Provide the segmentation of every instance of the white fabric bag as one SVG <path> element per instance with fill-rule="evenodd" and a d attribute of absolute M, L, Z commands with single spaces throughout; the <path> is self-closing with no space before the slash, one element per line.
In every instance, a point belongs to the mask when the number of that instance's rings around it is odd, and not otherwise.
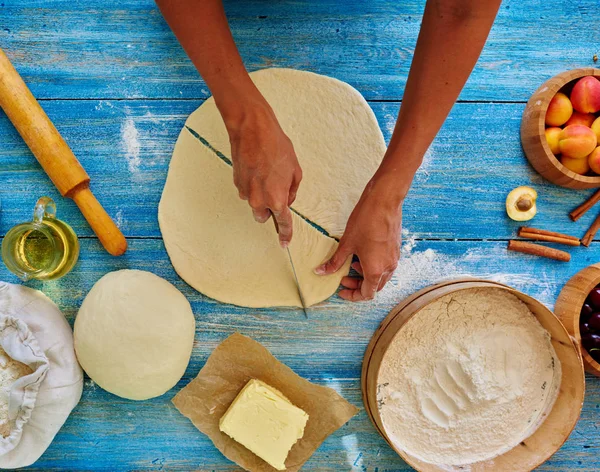
<path fill-rule="evenodd" d="M 41 292 L 21 286 L 0 282 L 0 345 L 11 358 L 28 366 L 33 372 L 14 381 L 10 389 L 8 399 L 8 416 L 11 423 L 10 436 L 0 437 L 0 468 L 16 468 L 31 465 L 44 453 L 80 399 L 83 386 L 83 374 L 74 353 L 72 330 L 58 307 Z"/>

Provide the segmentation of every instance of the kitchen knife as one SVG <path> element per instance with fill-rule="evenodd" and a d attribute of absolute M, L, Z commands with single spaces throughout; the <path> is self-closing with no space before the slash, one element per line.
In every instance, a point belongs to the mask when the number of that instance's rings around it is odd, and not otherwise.
<path fill-rule="evenodd" d="M 288 257 L 292 270 L 296 286 L 301 303 L 304 314 L 308 320 L 308 315 L 305 301 L 300 285 L 299 281 L 295 267 L 290 250 L 288 245 L 286 249 Z M 271 211 L 272 218 L 277 234 L 279 234 L 279 227 L 275 217 Z"/>

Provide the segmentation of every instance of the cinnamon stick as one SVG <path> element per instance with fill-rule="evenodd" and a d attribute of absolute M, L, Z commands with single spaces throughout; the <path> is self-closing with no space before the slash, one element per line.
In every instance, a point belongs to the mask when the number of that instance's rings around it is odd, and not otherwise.
<path fill-rule="evenodd" d="M 572 246 L 580 246 L 580 241 L 577 237 L 551 231 L 534 228 L 521 227 L 518 232 L 518 236 L 524 238 L 533 240 L 550 242 Z"/>
<path fill-rule="evenodd" d="M 571 257 L 567 252 L 544 246 L 537 244 L 514 240 L 510 240 L 508 244 L 508 250 L 552 259 L 564 262 L 569 262 Z"/>
<path fill-rule="evenodd" d="M 590 197 L 583 203 L 572 211 L 569 215 L 572 221 L 577 221 L 582 216 L 597 203 L 600 201 L 600 190 L 598 190 Z"/>
<path fill-rule="evenodd" d="M 599 229 L 600 229 L 600 215 L 598 215 L 598 216 L 594 221 L 583 237 L 581 241 L 581 242 L 584 246 L 589 247 Z"/>

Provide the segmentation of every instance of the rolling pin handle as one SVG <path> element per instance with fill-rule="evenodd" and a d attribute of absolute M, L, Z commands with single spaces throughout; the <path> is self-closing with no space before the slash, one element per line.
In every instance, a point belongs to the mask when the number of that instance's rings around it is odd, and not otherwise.
<path fill-rule="evenodd" d="M 77 187 L 66 196 L 73 199 L 97 236 L 104 247 L 112 256 L 121 256 L 127 250 L 127 242 L 123 234 L 96 198 L 87 185 Z"/>

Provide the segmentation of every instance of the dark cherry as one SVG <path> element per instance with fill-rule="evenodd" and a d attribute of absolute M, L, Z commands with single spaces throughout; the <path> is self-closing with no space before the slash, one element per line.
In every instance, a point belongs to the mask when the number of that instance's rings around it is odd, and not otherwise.
<path fill-rule="evenodd" d="M 586 334 L 591 333 L 590 328 L 588 323 L 583 323 L 580 325 L 580 329 L 581 335 L 585 335 Z"/>
<path fill-rule="evenodd" d="M 589 318 L 588 322 L 589 326 L 592 330 L 599 331 L 600 331 L 600 313 L 595 313 Z"/>
<path fill-rule="evenodd" d="M 589 334 L 586 334 L 582 335 L 582 344 L 583 346 L 588 352 L 593 349 L 600 349 L 600 335 L 587 333 Z"/>
<path fill-rule="evenodd" d="M 600 288 L 596 288 L 592 290 L 588 296 L 588 299 L 591 305 L 598 310 L 600 310 Z"/>
<path fill-rule="evenodd" d="M 593 314 L 594 310 L 588 303 L 586 303 L 582 306 L 580 318 L 586 321 L 587 321 L 592 314 Z"/>
<path fill-rule="evenodd" d="M 589 353 L 594 360 L 599 363 L 600 363 L 600 350 L 593 350 L 590 352 Z"/>

